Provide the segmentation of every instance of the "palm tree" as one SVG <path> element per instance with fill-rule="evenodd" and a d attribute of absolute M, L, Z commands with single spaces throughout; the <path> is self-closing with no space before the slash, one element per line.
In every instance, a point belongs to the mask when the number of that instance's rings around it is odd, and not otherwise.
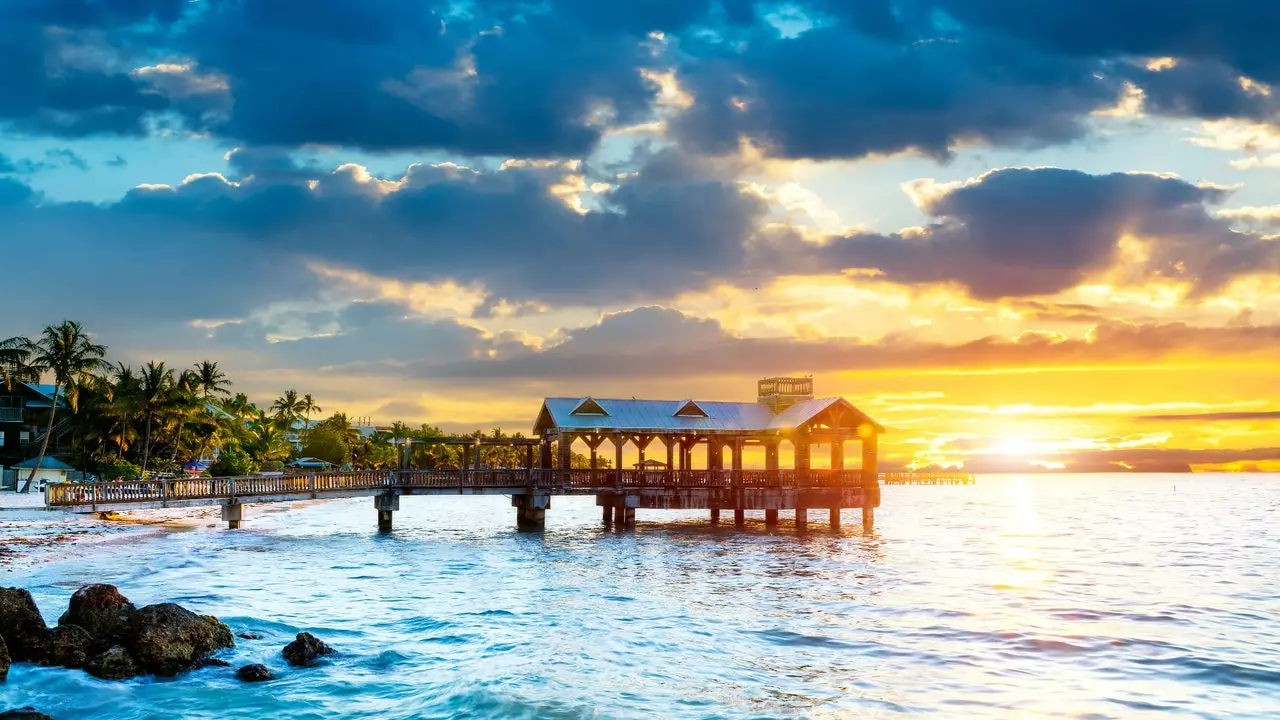
<path fill-rule="evenodd" d="M 105 360 L 106 347 L 93 342 L 78 322 L 64 320 L 60 325 L 46 327 L 37 341 L 26 345 L 29 352 L 29 366 L 39 372 L 52 374 L 55 384 L 48 422 L 36 463 L 27 478 L 22 492 L 28 492 L 45 457 L 52 432 L 61 390 L 72 383 L 88 381 L 91 376 L 107 367 Z"/>
<path fill-rule="evenodd" d="M 14 382 L 39 382 L 40 371 L 29 363 L 34 350 L 34 345 L 27 337 L 17 336 L 0 341 L 0 378 L 7 390 L 12 391 Z"/>
<path fill-rule="evenodd" d="M 109 384 L 110 388 L 109 403 L 110 412 L 115 418 L 115 433 L 113 439 L 117 446 L 117 457 L 122 459 L 138 435 L 132 419 L 138 413 L 142 386 L 141 380 L 133 368 L 122 363 L 117 363 L 114 372 L 114 382 Z"/>
<path fill-rule="evenodd" d="M 181 445 L 184 429 L 188 421 L 202 409 L 203 405 L 200 393 L 201 387 L 201 378 L 197 373 L 190 370 L 185 370 L 180 373 L 177 380 L 171 388 L 168 409 L 174 414 L 177 424 L 177 434 L 171 460 L 177 463 L 181 450 Z"/>
<path fill-rule="evenodd" d="M 142 368 L 140 400 L 145 414 L 145 428 L 143 458 L 140 471 L 145 475 L 149 461 L 152 437 L 152 429 L 154 417 L 166 401 L 169 390 L 174 381 L 172 370 L 167 369 L 164 362 L 149 362 Z"/>
<path fill-rule="evenodd" d="M 275 413 L 276 417 L 284 423 L 287 427 L 291 427 L 301 414 L 301 401 L 297 392 L 295 389 L 289 389 L 279 398 L 273 403 L 270 409 Z"/>
<path fill-rule="evenodd" d="M 310 428 L 309 418 L 310 414 L 322 412 L 322 408 L 315 403 L 311 394 L 307 393 L 302 398 L 299 404 L 299 409 L 304 415 L 304 428 Z"/>
<path fill-rule="evenodd" d="M 195 372 L 198 384 L 205 399 L 208 400 L 215 396 L 222 397 L 229 395 L 230 382 L 218 366 L 218 362 L 203 361 L 195 365 Z"/>

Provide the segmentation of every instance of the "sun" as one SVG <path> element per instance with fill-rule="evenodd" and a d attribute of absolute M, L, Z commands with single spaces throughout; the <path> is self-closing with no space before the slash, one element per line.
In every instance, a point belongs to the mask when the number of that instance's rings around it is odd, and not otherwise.
<path fill-rule="evenodd" d="M 990 448 L 992 452 L 1000 455 L 1029 456 L 1037 452 L 1039 446 L 1033 439 L 1025 437 L 1012 436 L 1003 438 Z"/>

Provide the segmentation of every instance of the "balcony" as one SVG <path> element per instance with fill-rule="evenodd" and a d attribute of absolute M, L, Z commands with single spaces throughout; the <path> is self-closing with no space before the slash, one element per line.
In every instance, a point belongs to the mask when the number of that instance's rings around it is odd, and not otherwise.
<path fill-rule="evenodd" d="M 21 422 L 23 419 L 23 408 L 7 407 L 0 407 L 0 422 Z"/>

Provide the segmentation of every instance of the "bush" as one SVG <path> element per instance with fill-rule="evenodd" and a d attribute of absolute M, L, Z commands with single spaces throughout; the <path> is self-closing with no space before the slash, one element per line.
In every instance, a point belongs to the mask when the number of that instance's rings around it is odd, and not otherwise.
<path fill-rule="evenodd" d="M 257 466 L 249 454 L 239 447 L 233 447 L 222 450 L 217 459 L 209 468 L 210 475 L 219 477 L 252 475 L 257 472 Z"/>
<path fill-rule="evenodd" d="M 112 481 L 119 478 L 125 481 L 135 480 L 142 474 L 139 466 L 121 459 L 107 458 L 99 461 L 97 465 L 97 473 L 100 481 Z"/>
<path fill-rule="evenodd" d="M 262 463 L 259 468 L 260 472 L 280 472 L 284 470 L 284 463 L 279 460 L 269 460 Z"/>

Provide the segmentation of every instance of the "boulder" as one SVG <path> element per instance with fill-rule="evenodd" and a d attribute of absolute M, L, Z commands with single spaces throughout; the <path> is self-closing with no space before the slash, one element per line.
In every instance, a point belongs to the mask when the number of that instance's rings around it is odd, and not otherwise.
<path fill-rule="evenodd" d="M 171 676 L 193 668 L 214 650 L 229 646 L 227 642 L 233 642 L 229 629 L 221 623 L 198 615 L 172 602 L 141 607 L 131 618 L 127 632 L 129 651 L 144 671 L 158 675 Z"/>
<path fill-rule="evenodd" d="M 0 640 L 0 682 L 5 681 L 10 667 L 11 661 L 7 647 L 1 637 Z"/>
<path fill-rule="evenodd" d="M 101 679 L 110 680 L 128 679 L 141 674 L 142 670 L 124 647 L 120 646 L 114 646 L 103 653 L 91 659 L 87 664 L 85 668 L 90 674 Z"/>
<path fill-rule="evenodd" d="M 201 616 L 212 628 L 214 644 L 217 649 L 231 648 L 235 646 L 234 635 L 228 626 L 213 616 Z"/>
<path fill-rule="evenodd" d="M 45 654 L 49 630 L 32 597 L 27 590 L 19 588 L 0 588 L 0 636 L 4 641 L 14 662 L 39 662 Z"/>
<path fill-rule="evenodd" d="M 59 625 L 76 625 L 86 630 L 95 642 L 95 650 L 99 652 L 122 642 L 131 616 L 136 612 L 136 608 L 115 586 L 104 584 L 95 584 L 82 587 L 71 596 L 68 610 L 59 618 Z"/>
<path fill-rule="evenodd" d="M 304 632 L 297 634 L 295 640 L 284 647 L 282 653 L 287 662 L 294 666 L 305 666 L 313 664 L 320 657 L 334 652 L 332 648 L 309 633 Z"/>
<path fill-rule="evenodd" d="M 32 707 L 24 707 L 0 712 L 0 720 L 54 720 L 51 716 L 45 714 L 38 711 Z"/>
<path fill-rule="evenodd" d="M 83 668 L 98 651 L 95 641 L 88 631 L 75 624 L 62 624 L 53 630 L 48 638 L 45 655 L 41 660 L 41 664 L 77 669 Z"/>
<path fill-rule="evenodd" d="M 243 639 L 252 640 L 259 640 L 264 638 L 263 634 L 257 632 L 247 631 L 243 631 L 235 634 L 236 636 Z"/>
<path fill-rule="evenodd" d="M 239 679 L 245 682 L 259 682 L 272 680 L 274 677 L 270 671 L 265 665 L 259 664 L 249 664 L 238 669 L 236 674 Z"/>

